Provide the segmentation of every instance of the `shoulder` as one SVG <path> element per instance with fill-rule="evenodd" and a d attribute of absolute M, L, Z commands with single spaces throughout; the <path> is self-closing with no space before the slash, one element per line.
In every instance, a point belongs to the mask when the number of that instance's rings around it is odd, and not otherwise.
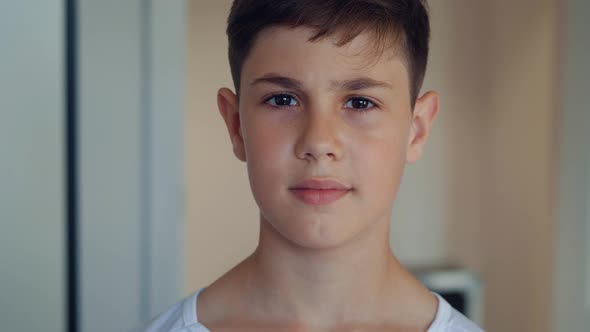
<path fill-rule="evenodd" d="M 148 323 L 132 331 L 133 332 L 210 332 L 197 321 L 196 310 L 196 298 L 202 289 L 200 289 L 196 292 L 172 306 Z"/>
<path fill-rule="evenodd" d="M 435 294 L 439 301 L 436 317 L 427 331 L 428 332 L 445 332 L 449 331 L 458 332 L 483 332 L 485 331 L 455 309 L 439 295 Z"/>

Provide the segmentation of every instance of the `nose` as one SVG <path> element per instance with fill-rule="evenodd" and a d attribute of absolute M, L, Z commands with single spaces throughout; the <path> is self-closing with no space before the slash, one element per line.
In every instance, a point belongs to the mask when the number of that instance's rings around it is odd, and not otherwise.
<path fill-rule="evenodd" d="M 309 112 L 301 129 L 295 148 L 295 153 L 299 159 L 310 161 L 318 161 L 322 159 L 335 160 L 341 160 L 343 153 L 343 146 L 338 127 L 338 120 L 328 114 L 322 114 Z"/>

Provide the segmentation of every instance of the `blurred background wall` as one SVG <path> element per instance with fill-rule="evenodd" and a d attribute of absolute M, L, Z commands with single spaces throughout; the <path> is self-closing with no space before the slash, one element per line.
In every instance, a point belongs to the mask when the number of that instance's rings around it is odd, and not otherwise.
<path fill-rule="evenodd" d="M 225 26 L 230 0 L 148 0 L 118 1 L 72 0 L 77 6 L 77 110 L 78 176 L 77 259 L 74 265 L 78 281 L 78 307 L 72 313 L 67 305 L 66 212 L 65 129 L 65 78 L 64 1 L 0 2 L 0 295 L 0 321 L 5 330 L 85 331 L 127 330 L 163 310 L 184 295 L 209 284 L 255 249 L 258 233 L 258 212 L 249 188 L 245 165 L 233 157 L 230 142 L 216 106 L 216 90 L 222 86 L 232 87 L 227 57 Z M 431 54 L 424 90 L 433 89 L 441 94 L 441 111 L 422 161 L 408 167 L 393 211 L 391 245 L 402 262 L 410 267 L 442 265 L 464 267 L 478 274 L 484 285 L 484 327 L 489 331 L 585 331 L 590 324 L 590 110 L 587 95 L 590 90 L 590 50 L 589 27 L 590 2 L 582 0 L 448 1 L 431 1 Z M 72 314 L 78 318 L 78 327 L 67 326 Z"/>
<path fill-rule="evenodd" d="M 561 45 L 562 53 L 561 57 L 562 69 L 559 82 L 561 117 L 560 135 L 557 140 L 560 152 L 559 159 L 559 187 L 556 191 L 559 206 L 553 235 L 556 239 L 554 268 L 553 303 L 554 331 L 586 331 L 590 325 L 590 207 L 590 146 L 590 109 L 588 102 L 588 94 L 590 90 L 590 67 L 587 62 L 590 57 L 590 39 L 586 37 L 590 27 L 587 15 L 590 11 L 590 1 L 570 1 L 566 8 Z"/>

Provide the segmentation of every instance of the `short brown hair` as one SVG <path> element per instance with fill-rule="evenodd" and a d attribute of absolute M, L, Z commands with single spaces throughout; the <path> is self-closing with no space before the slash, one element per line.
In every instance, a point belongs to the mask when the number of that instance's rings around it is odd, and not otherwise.
<path fill-rule="evenodd" d="M 422 84 L 427 64 L 430 29 L 426 0 L 234 0 L 228 19 L 227 33 L 229 41 L 229 59 L 233 81 L 238 95 L 240 83 L 242 67 L 260 31 L 271 26 L 287 26 L 293 28 L 303 26 L 314 28 L 318 32 L 309 39 L 314 41 L 337 32 L 341 33 L 337 45 L 341 46 L 347 44 L 364 31 L 369 31 L 374 39 L 376 48 L 384 50 L 386 46 L 394 43 L 401 46 L 410 81 L 410 95 L 412 106 L 415 102 Z"/>

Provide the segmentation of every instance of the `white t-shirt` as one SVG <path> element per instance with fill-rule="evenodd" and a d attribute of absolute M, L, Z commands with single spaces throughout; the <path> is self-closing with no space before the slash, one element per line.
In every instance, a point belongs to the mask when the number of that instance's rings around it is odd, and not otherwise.
<path fill-rule="evenodd" d="M 203 289 L 203 287 L 190 296 L 171 307 L 146 325 L 133 331 L 136 332 L 212 332 L 198 321 L 198 314 L 196 310 L 196 306 L 199 294 Z M 427 332 L 483 332 L 483 330 L 455 309 L 438 294 L 434 293 L 438 299 L 439 304 L 435 318 Z"/>

